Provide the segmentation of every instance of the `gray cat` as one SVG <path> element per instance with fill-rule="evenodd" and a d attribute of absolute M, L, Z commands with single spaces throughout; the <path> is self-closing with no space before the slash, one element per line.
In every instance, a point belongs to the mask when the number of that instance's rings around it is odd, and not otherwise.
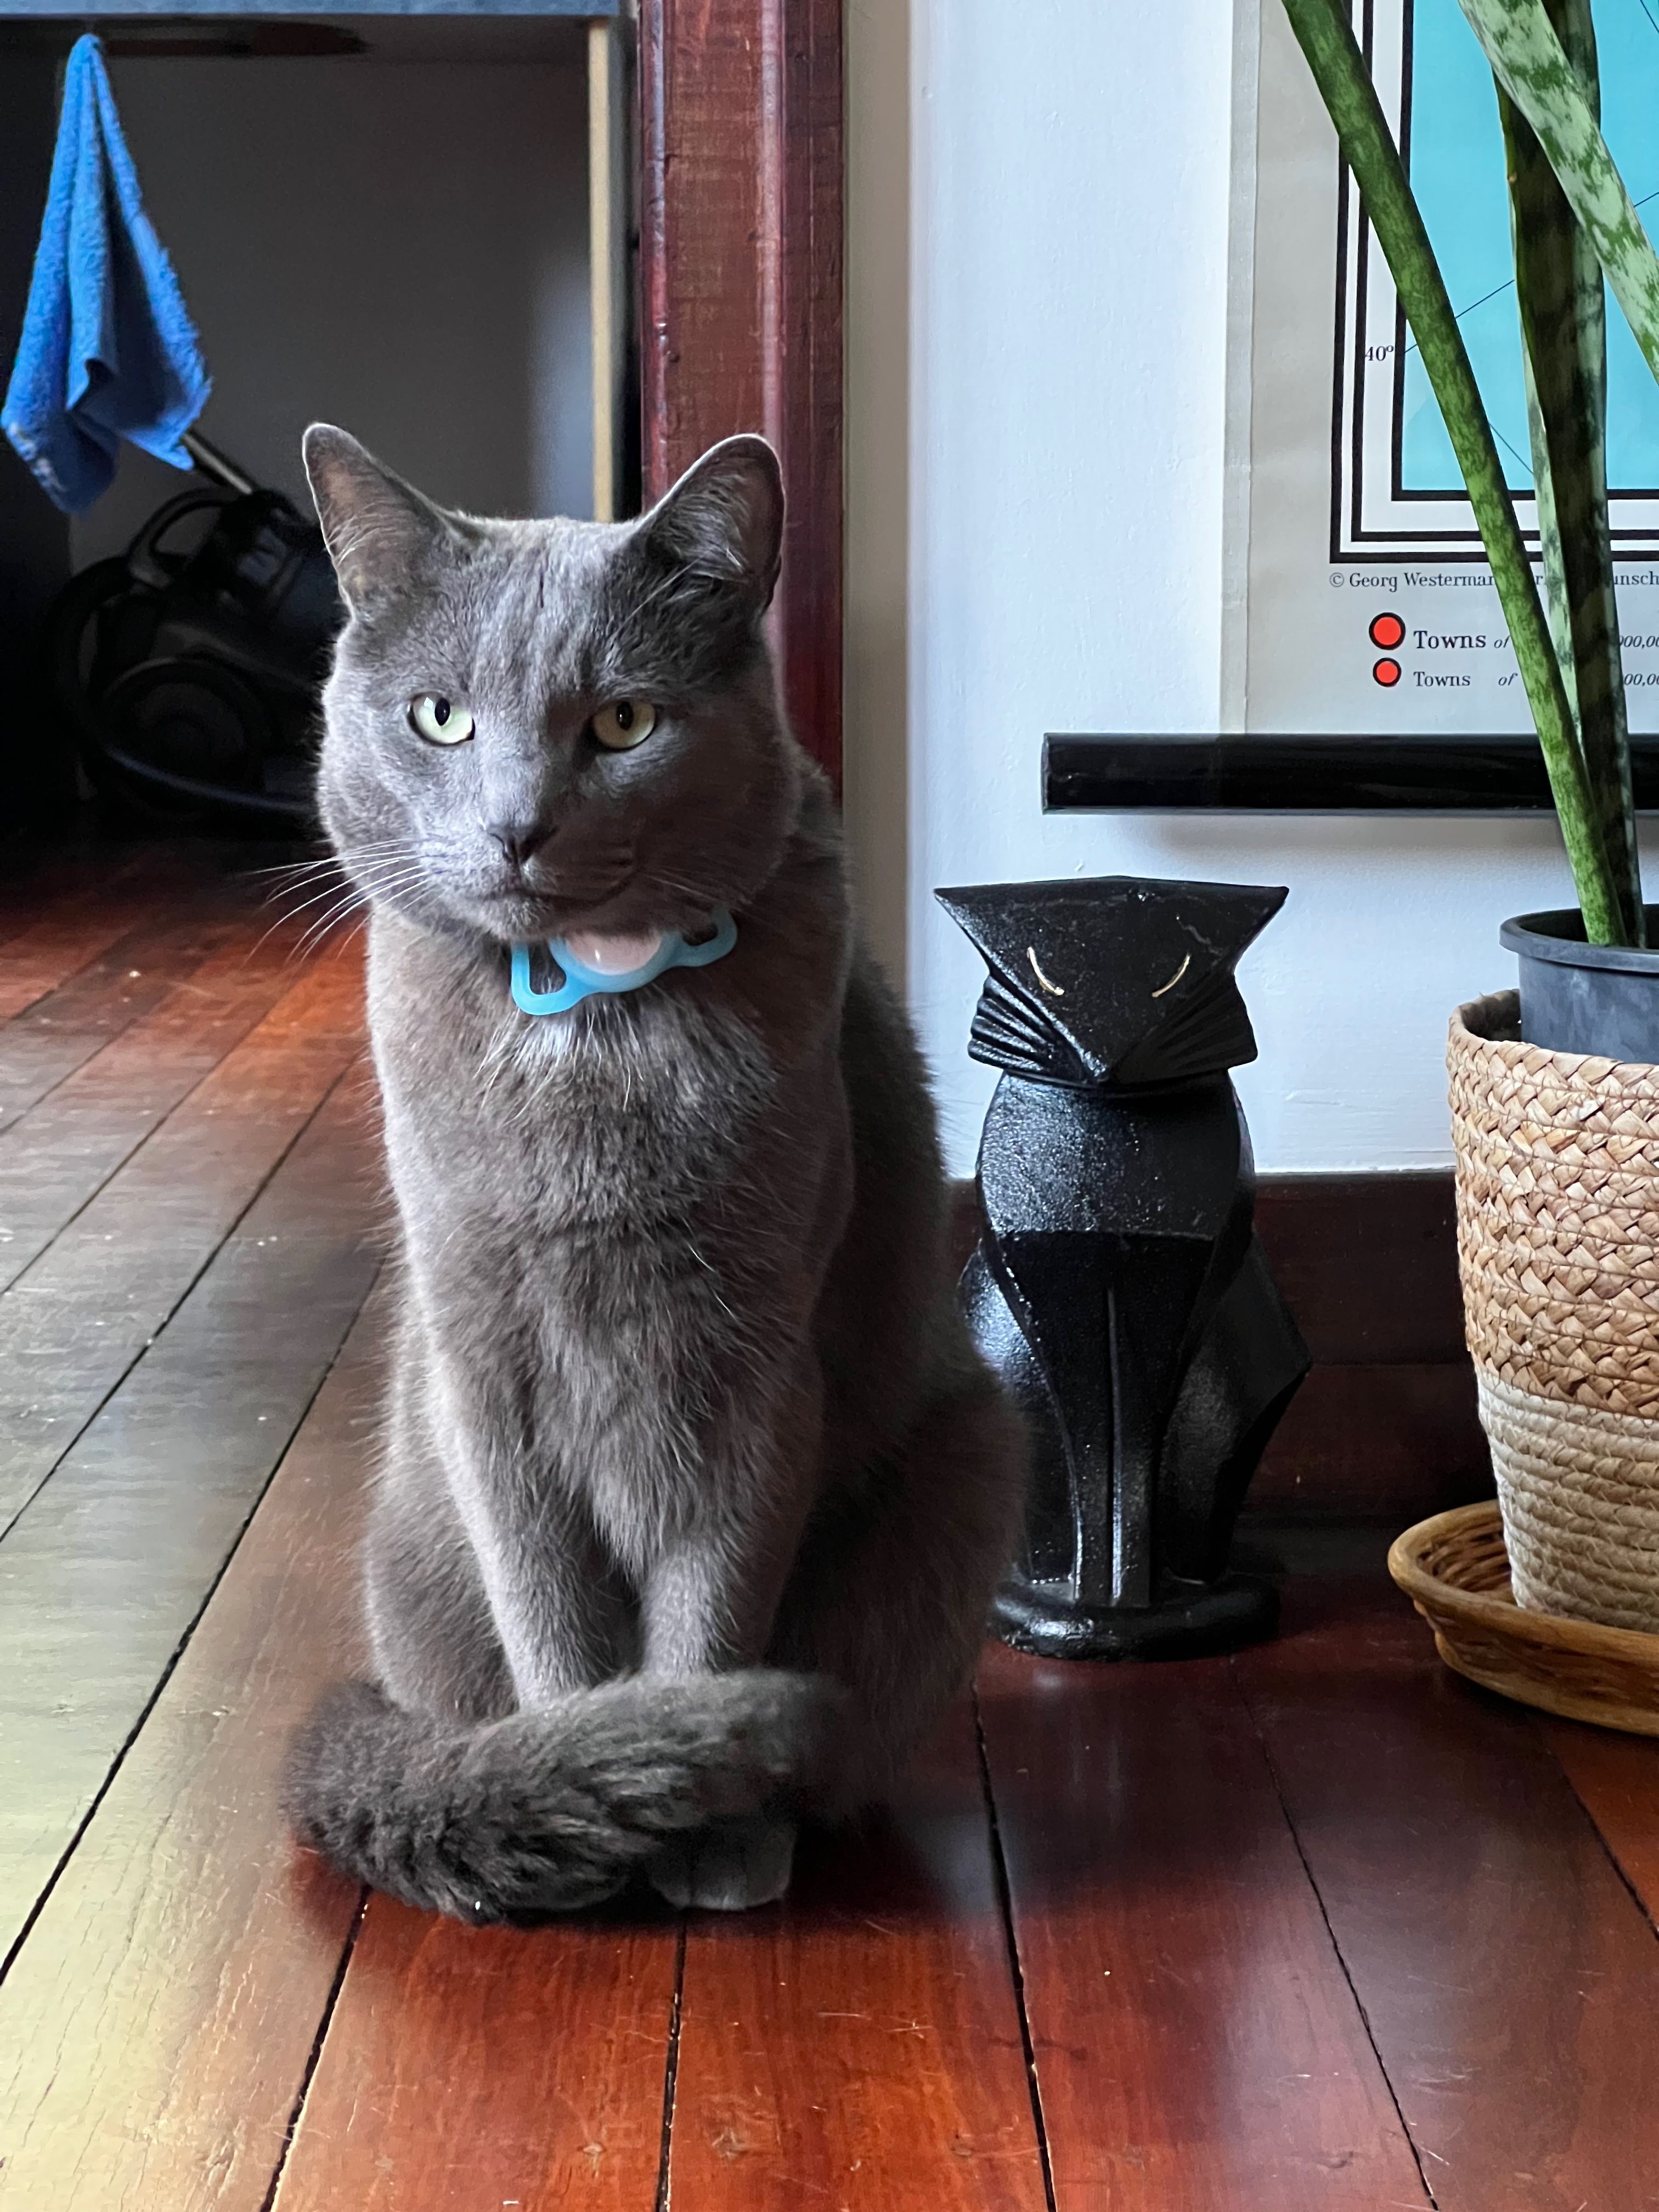
<path fill-rule="evenodd" d="M 321 805 L 337 855 L 370 903 L 368 1011 L 404 1243 L 386 1449 L 367 1538 L 367 1601 L 378 1681 L 330 1694 L 295 1741 L 286 1799 L 298 1832 L 349 1872 L 410 1901 L 477 1921 L 536 1915 L 602 1899 L 641 1870 L 674 1903 L 741 1908 L 782 1893 L 799 1814 L 836 1818 L 876 1794 L 969 1674 L 1020 1509 L 1024 1439 L 960 1321 L 946 1266 L 945 1185 L 923 1072 L 903 1015 L 852 935 L 839 827 L 824 781 L 784 727 L 762 622 L 779 568 L 783 491 L 770 447 L 750 436 L 717 446 L 641 520 L 616 525 L 480 520 L 438 510 L 335 428 L 313 427 L 304 449 L 313 493 L 349 613 L 327 689 Z M 531 1000 L 572 973 L 601 981 L 568 1012 L 522 1012 L 509 969 L 515 945 L 549 945 Z M 681 962 L 633 988 L 610 988 L 671 953 Z"/>

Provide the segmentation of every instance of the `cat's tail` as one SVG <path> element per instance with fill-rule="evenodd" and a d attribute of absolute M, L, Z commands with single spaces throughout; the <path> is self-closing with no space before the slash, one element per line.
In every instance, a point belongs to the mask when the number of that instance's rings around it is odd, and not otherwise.
<path fill-rule="evenodd" d="M 478 1923 L 576 1908 L 609 1895 L 672 1837 L 710 1822 L 795 1809 L 825 1784 L 836 1753 L 841 1693 L 823 1676 L 758 1669 L 670 1681 L 637 1675 L 573 1693 L 546 1708 L 472 1726 L 447 1723 L 397 1707 L 369 1683 L 346 1683 L 327 1695 L 294 1741 L 284 1792 L 284 1807 L 299 1836 L 348 1874 L 413 1904 Z"/>

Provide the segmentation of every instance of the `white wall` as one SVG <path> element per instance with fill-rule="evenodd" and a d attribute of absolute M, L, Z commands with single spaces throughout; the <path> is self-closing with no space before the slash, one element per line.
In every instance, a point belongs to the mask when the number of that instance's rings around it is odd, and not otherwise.
<path fill-rule="evenodd" d="M 1553 826 L 1394 817 L 1379 820 L 1041 815 L 1038 756 L 1044 730 L 1203 732 L 1218 727 L 1231 49 L 1224 0 L 1172 0 L 1143 9 L 1087 0 L 912 0 L 908 980 L 946 1113 L 953 1168 L 968 1171 L 993 1074 L 969 1063 L 963 1049 L 981 965 L 929 895 L 935 885 L 1112 872 L 1289 884 L 1291 902 L 1240 968 L 1262 1056 L 1238 1078 L 1261 1168 L 1275 1171 L 1419 1166 L 1449 1159 L 1442 1054 L 1447 1014 L 1458 1000 L 1514 981 L 1495 931 L 1506 915 L 1571 899 Z M 872 773 L 858 758 L 892 741 L 887 726 L 851 726 L 853 788 Z M 857 332 L 861 269 L 856 225 L 848 238 Z"/>
<path fill-rule="evenodd" d="M 436 496 L 486 512 L 592 512 L 586 82 L 579 42 L 568 62 L 389 61 L 375 58 L 125 60 L 111 74 L 149 210 L 179 276 L 216 386 L 199 427 L 258 477 L 303 498 L 298 439 L 311 418 L 339 421 Z M 194 480 L 126 448 L 115 487 L 73 527 L 77 564 L 118 549 L 155 505 Z"/>

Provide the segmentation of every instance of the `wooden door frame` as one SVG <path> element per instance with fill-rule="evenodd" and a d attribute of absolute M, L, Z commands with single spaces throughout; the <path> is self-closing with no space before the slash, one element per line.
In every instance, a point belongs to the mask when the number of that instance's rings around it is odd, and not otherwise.
<path fill-rule="evenodd" d="M 838 782 L 841 760 L 842 544 L 843 87 L 842 0 L 640 0 L 638 69 L 641 193 L 639 252 L 642 488 L 649 502 L 715 440 L 738 431 L 762 431 L 780 452 L 788 501 L 782 568 L 773 617 L 785 700 L 797 737 Z"/>

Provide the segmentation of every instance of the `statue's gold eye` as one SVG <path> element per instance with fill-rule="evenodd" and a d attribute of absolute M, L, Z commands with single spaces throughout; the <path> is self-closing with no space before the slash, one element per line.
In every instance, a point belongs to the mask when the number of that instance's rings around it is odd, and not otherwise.
<path fill-rule="evenodd" d="M 422 738 L 434 744 L 449 745 L 462 744 L 475 735 L 475 720 L 465 706 L 441 695 L 424 693 L 410 699 L 407 710 L 410 725 Z"/>
<path fill-rule="evenodd" d="M 628 750 L 641 744 L 651 733 L 656 724 L 656 710 L 652 702 L 641 698 L 626 698 L 607 703 L 594 714 L 592 726 L 598 742 L 610 750 Z"/>

